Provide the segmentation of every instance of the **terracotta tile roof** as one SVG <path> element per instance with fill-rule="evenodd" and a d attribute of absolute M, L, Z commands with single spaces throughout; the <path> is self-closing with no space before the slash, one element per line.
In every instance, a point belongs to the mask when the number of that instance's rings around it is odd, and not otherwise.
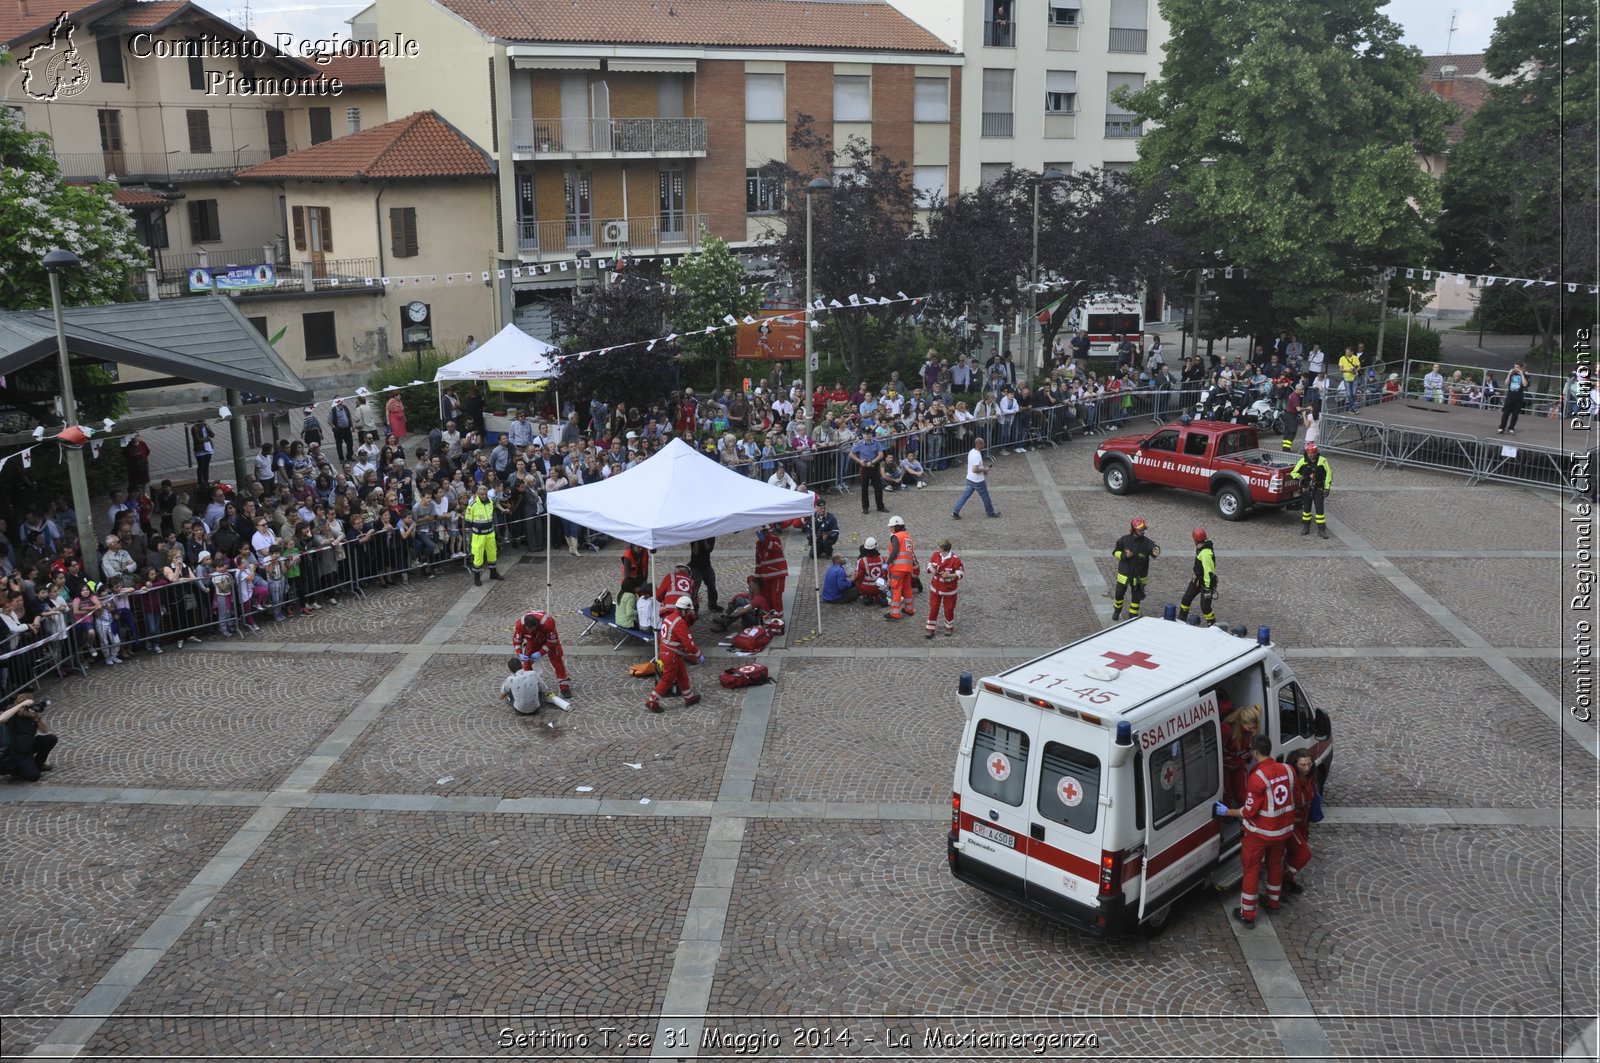
<path fill-rule="evenodd" d="M 491 176 L 496 170 L 488 155 L 432 110 L 421 112 L 240 170 L 237 175 L 241 179 L 299 180 L 406 179 Z"/>
<path fill-rule="evenodd" d="M 119 7 L 121 0 L 99 0 L 95 3 L 58 5 L 35 0 L 0 0 L 0 42 L 14 44 L 36 33 L 46 32 L 64 10 L 75 27 L 82 28 L 91 18 Z"/>
<path fill-rule="evenodd" d="M 1456 112 L 1445 132 L 1447 142 L 1453 145 L 1459 143 L 1462 138 L 1465 124 L 1485 102 L 1492 86 L 1487 82 L 1474 77 L 1427 83 L 1424 87 L 1452 105 Z"/>
<path fill-rule="evenodd" d="M 127 28 L 133 30 L 152 30 L 160 28 L 172 21 L 186 9 L 193 6 L 188 0 L 153 0 L 155 1 L 129 4 L 121 13 L 120 22 Z M 200 14 L 210 17 L 209 13 L 201 11 Z"/>
<path fill-rule="evenodd" d="M 484 33 L 510 41 L 656 44 L 690 46 L 803 47 L 836 50 L 872 50 L 950 52 L 948 45 L 882 0 L 438 0 Z"/>
<path fill-rule="evenodd" d="M 325 66 L 315 59 L 307 60 L 317 67 L 319 74 L 330 78 L 337 78 L 344 86 L 352 88 L 380 87 L 385 84 L 385 76 L 380 60 L 374 56 L 332 56 L 327 58 Z"/>
<path fill-rule="evenodd" d="M 1484 73 L 1484 55 L 1480 53 L 1470 54 L 1424 56 L 1426 64 L 1423 75 L 1424 82 L 1444 80 L 1443 69 L 1446 65 L 1457 67 L 1453 77 L 1461 78 L 1472 77 L 1482 77 Z"/>
<path fill-rule="evenodd" d="M 127 207 L 137 207 L 160 206 L 172 201 L 173 197 L 161 194 L 145 188 L 120 188 L 113 194 L 114 201 L 120 205 Z"/>

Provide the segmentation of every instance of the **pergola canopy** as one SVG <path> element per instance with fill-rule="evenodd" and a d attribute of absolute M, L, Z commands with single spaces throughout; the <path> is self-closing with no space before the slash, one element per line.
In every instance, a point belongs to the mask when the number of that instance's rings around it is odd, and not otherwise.
<path fill-rule="evenodd" d="M 254 393 L 291 403 L 312 402 L 313 392 L 229 299 L 210 296 L 65 308 L 64 319 L 69 353 L 87 360 L 112 362 L 183 380 Z M 0 377 L 57 355 L 57 337 L 51 310 L 0 312 Z"/>

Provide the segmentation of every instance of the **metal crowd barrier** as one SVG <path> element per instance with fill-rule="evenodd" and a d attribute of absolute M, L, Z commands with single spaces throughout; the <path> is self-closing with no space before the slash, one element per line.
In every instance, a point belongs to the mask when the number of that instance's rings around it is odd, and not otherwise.
<path fill-rule="evenodd" d="M 1574 474 L 1578 466 L 1570 452 L 1536 444 L 1490 440 L 1464 434 L 1432 431 L 1417 427 L 1381 423 L 1367 417 L 1348 417 L 1329 413 L 1322 417 L 1320 447 L 1327 452 L 1375 459 L 1377 468 L 1410 466 L 1466 475 L 1469 485 L 1490 481 L 1568 492 L 1571 496 L 1591 490 L 1588 479 Z"/>

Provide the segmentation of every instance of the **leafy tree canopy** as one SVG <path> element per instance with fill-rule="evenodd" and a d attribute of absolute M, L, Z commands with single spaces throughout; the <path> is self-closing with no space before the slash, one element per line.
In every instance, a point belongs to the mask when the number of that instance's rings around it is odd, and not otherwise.
<path fill-rule="evenodd" d="M 131 215 L 111 199 L 115 185 L 70 185 L 63 179 L 46 134 L 27 131 L 14 111 L 0 107 L 0 310 L 33 309 L 50 306 L 48 275 L 40 263 L 45 254 L 56 247 L 76 252 L 83 267 L 62 273 L 64 304 L 86 305 L 131 299 L 132 271 L 146 267 L 149 259 L 138 241 Z"/>
<path fill-rule="evenodd" d="M 1571 325 L 1594 321 L 1596 301 L 1586 291 L 1596 281 L 1597 219 L 1594 162 L 1596 155 L 1596 3 L 1553 0 L 1518 0 L 1510 14 L 1500 19 L 1485 58 L 1489 73 L 1512 81 L 1490 87 L 1486 101 L 1464 126 L 1461 142 L 1451 150 L 1441 189 L 1445 210 L 1438 228 L 1448 267 L 1474 273 L 1555 280 L 1584 285 L 1579 296 L 1566 292 L 1565 286 L 1513 286 L 1502 310 L 1520 307 L 1531 316 L 1547 350 L 1553 349 L 1564 318 Z"/>
<path fill-rule="evenodd" d="M 707 334 L 702 332 L 707 326 L 723 324 L 725 316 L 730 314 L 740 318 L 760 308 L 764 300 L 763 288 L 749 283 L 743 266 L 729 250 L 725 241 L 702 229 L 699 252 L 681 259 L 677 265 L 666 268 L 667 280 L 678 289 L 670 310 L 673 330 L 683 336 L 681 345 L 685 353 L 716 360 L 719 372 L 721 361 L 734 351 L 735 335 L 731 330 Z M 701 329 L 699 336 L 689 334 Z"/>
<path fill-rule="evenodd" d="M 564 358 L 560 383 L 564 402 L 569 394 L 581 410 L 589 398 L 599 397 L 607 403 L 648 406 L 668 390 L 675 374 L 675 347 L 659 341 L 651 350 L 642 342 L 663 337 L 674 310 L 674 298 L 658 275 L 648 275 L 643 268 L 631 267 L 608 283 L 585 283 L 572 304 L 558 304 L 552 315 L 568 352 L 588 352 L 584 358 Z"/>
<path fill-rule="evenodd" d="M 1449 108 L 1420 86 L 1421 53 L 1400 43 L 1400 27 L 1378 12 L 1382 0 L 1346 0 L 1335 5 L 1286 0 L 1161 0 L 1161 12 L 1172 27 L 1160 79 L 1122 98 L 1139 117 L 1161 124 L 1145 133 L 1134 173 L 1142 185 L 1170 187 L 1172 222 L 1178 232 L 1260 279 L 1266 319 L 1287 322 L 1339 290 L 1350 267 L 1426 261 L 1433 246 L 1430 226 L 1439 204 L 1435 181 L 1418 166 L 1416 154 L 1438 148 Z"/>

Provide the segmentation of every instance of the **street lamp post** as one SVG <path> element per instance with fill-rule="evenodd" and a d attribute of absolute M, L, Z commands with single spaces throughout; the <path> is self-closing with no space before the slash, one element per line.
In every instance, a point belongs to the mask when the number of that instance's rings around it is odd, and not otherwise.
<path fill-rule="evenodd" d="M 1029 322 L 1026 334 L 1027 344 L 1022 370 L 1024 377 L 1029 375 L 1035 344 L 1035 333 L 1039 325 L 1037 318 L 1037 294 L 1039 279 L 1040 186 L 1044 183 L 1062 180 L 1068 175 L 1055 168 L 1047 168 L 1037 177 L 1030 180 L 1033 187 L 1032 240 L 1032 260 L 1029 290 Z"/>
<path fill-rule="evenodd" d="M 813 193 L 831 190 L 834 186 L 830 179 L 819 177 L 809 182 L 806 188 L 805 272 L 805 311 L 802 319 L 805 367 L 804 376 L 804 407 L 806 411 L 806 423 L 813 427 L 816 423 L 816 412 L 814 408 L 813 390 L 814 354 L 811 316 L 813 299 L 812 208 Z"/>
<path fill-rule="evenodd" d="M 81 267 L 81 259 L 71 251 L 56 249 L 45 254 L 42 264 L 48 273 L 58 350 L 62 411 L 64 429 L 78 426 L 78 414 L 71 377 L 70 359 L 65 331 L 60 272 L 64 269 Z M 94 579 L 99 570 L 97 542 L 93 526 L 93 511 L 90 501 L 85 467 L 81 447 L 65 446 L 66 460 L 73 503 L 77 518 L 81 553 L 86 578 Z"/>

